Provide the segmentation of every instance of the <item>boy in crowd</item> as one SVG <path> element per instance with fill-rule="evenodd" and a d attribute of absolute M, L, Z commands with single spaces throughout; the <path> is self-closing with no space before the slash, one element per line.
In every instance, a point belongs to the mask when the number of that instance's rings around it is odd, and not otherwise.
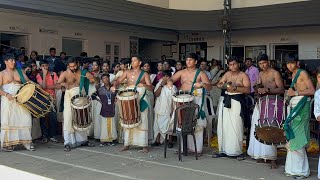
<path fill-rule="evenodd" d="M 41 71 L 36 77 L 38 84 L 47 92 L 54 98 L 55 98 L 55 90 L 54 86 L 58 80 L 58 75 L 54 72 L 49 71 L 49 62 L 46 60 L 44 60 L 40 62 Z M 42 134 L 42 140 L 43 144 L 48 142 L 48 137 L 53 142 L 58 143 L 58 140 L 55 138 L 57 134 L 57 116 L 55 111 L 55 107 L 52 107 L 52 108 L 48 114 L 44 118 L 40 118 L 40 123 Z M 46 119 L 48 122 L 49 127 L 47 127 Z"/>
<path fill-rule="evenodd" d="M 102 74 L 101 78 L 103 83 L 103 85 L 99 90 L 99 96 L 101 100 L 102 104 L 101 113 L 100 111 L 101 119 L 101 131 L 100 140 L 101 144 L 100 145 L 101 147 L 106 145 L 113 146 L 116 144 L 114 143 L 117 138 L 117 123 L 115 117 L 114 119 L 115 113 L 115 93 L 111 92 L 110 89 L 111 85 L 110 82 L 110 78 L 109 74 Z"/>

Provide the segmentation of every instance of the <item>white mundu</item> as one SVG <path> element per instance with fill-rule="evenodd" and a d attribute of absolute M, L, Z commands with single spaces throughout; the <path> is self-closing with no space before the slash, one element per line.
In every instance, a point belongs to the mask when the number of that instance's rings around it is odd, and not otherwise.
<path fill-rule="evenodd" d="M 149 119 L 148 126 L 148 137 L 149 141 L 153 141 L 154 134 L 152 133 L 154 133 L 153 129 L 154 123 L 154 93 L 153 91 L 146 90 L 146 95 L 147 95 L 150 102 L 148 110 L 149 111 L 148 114 L 148 121 Z M 151 84 L 152 84 L 156 76 L 155 74 L 150 74 L 150 76 Z"/>
<path fill-rule="evenodd" d="M 243 129 L 243 121 L 241 117 L 240 116 L 241 106 L 240 102 L 233 99 L 231 99 L 231 108 L 228 108 L 224 107 L 224 101 L 220 101 L 219 108 L 218 106 L 219 111 L 218 116 L 218 125 L 217 129 L 218 137 L 219 153 L 223 153 L 229 156 L 237 156 L 242 154 Z M 236 95 L 240 93 L 232 93 L 226 92 L 226 94 L 232 95 Z"/>
<path fill-rule="evenodd" d="M 268 145 L 261 143 L 256 139 L 254 135 L 255 129 L 258 124 L 258 121 L 260 117 L 260 113 L 259 111 L 260 107 L 258 106 L 261 106 L 257 103 L 255 106 L 252 117 L 251 127 L 250 134 L 250 139 L 248 151 L 248 155 L 252 157 L 254 159 L 261 159 L 276 160 L 277 158 L 277 147 L 272 145 Z"/>
<path fill-rule="evenodd" d="M 112 142 L 112 141 L 117 139 L 117 125 L 118 125 L 114 117 L 106 117 L 100 116 L 101 118 L 101 129 L 100 142 Z"/>
<path fill-rule="evenodd" d="M 64 116 L 63 128 L 64 136 L 64 145 L 69 145 L 71 148 L 79 146 L 87 141 L 89 139 L 87 138 L 88 132 L 86 131 L 78 131 L 74 130 L 72 123 L 72 117 L 71 102 L 71 98 L 74 96 L 79 94 L 79 87 L 75 87 L 71 89 L 65 91 L 64 106 L 63 116 Z"/>
<path fill-rule="evenodd" d="M 9 101 L 7 97 L 3 96 L 1 98 L 1 147 L 7 147 L 20 144 L 23 144 L 26 149 L 30 149 L 30 144 L 32 141 L 31 133 L 32 121 L 31 114 L 21 106 L 17 104 L 15 100 Z M 22 84 L 9 83 L 2 86 L 3 91 L 11 94 L 12 95 L 16 95 Z"/>
<path fill-rule="evenodd" d="M 101 108 L 102 106 L 100 102 L 96 100 L 92 100 L 91 111 L 93 123 L 93 128 L 90 129 L 88 134 L 90 137 L 93 133 L 95 139 L 100 139 L 101 133 L 101 119 L 100 114 Z M 89 87 L 89 93 L 87 94 L 91 95 L 97 91 L 95 85 L 96 84 L 90 84 Z"/>
<path fill-rule="evenodd" d="M 161 89 L 161 93 L 160 96 L 156 98 L 155 108 L 154 109 L 155 113 L 154 128 L 154 139 L 156 139 L 159 132 L 161 136 L 160 141 L 162 143 L 165 137 L 165 134 L 171 131 L 172 131 L 173 125 L 173 118 L 171 118 L 171 116 L 173 109 L 173 102 L 172 97 L 177 91 L 177 89 L 174 85 L 171 89 L 166 85 Z M 157 90 L 161 84 L 162 80 L 162 78 L 157 84 L 154 91 L 158 91 Z"/>
<path fill-rule="evenodd" d="M 148 108 L 141 112 L 140 116 L 141 120 L 141 124 L 139 126 L 132 128 L 127 128 L 123 127 L 123 134 L 124 142 L 124 146 L 128 146 L 133 145 L 137 146 L 144 147 L 148 146 Z M 137 91 L 139 92 L 139 99 L 141 99 L 144 94 L 146 90 L 144 87 L 137 87 Z M 150 100 L 149 102 L 148 96 L 144 96 L 144 100 L 150 105 Z"/>

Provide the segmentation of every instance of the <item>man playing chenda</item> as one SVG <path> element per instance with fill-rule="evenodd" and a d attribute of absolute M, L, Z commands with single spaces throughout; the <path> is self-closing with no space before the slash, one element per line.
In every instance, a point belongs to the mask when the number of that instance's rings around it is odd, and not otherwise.
<path fill-rule="evenodd" d="M 199 69 L 196 68 L 196 64 L 198 63 L 198 54 L 192 53 L 187 56 L 186 60 L 186 64 L 187 68 L 179 71 L 174 74 L 171 79 L 172 79 L 173 83 L 180 80 L 181 84 L 180 90 L 185 91 L 189 91 L 195 97 L 193 102 L 200 106 L 199 118 L 197 122 L 195 133 L 196 140 L 197 144 L 197 149 L 198 153 L 202 154 L 203 144 L 203 130 L 207 124 L 205 112 L 204 108 L 207 108 L 205 100 L 204 102 L 204 97 L 206 93 L 205 91 L 211 91 L 212 87 L 211 83 L 205 73 Z M 195 152 L 194 143 L 191 135 L 188 135 L 188 151 Z"/>
<path fill-rule="evenodd" d="M 269 101 L 271 103 L 262 105 L 262 100 L 272 98 L 277 98 L 281 99 L 279 95 L 284 95 L 284 88 L 283 81 L 279 72 L 269 66 L 269 62 L 267 54 L 262 54 L 257 58 L 259 67 L 262 71 L 259 73 L 259 77 L 255 87 L 256 94 L 259 96 L 258 102 L 256 103 L 252 117 L 252 123 L 250 135 L 250 141 L 248 151 L 248 155 L 249 155 L 258 162 L 263 162 L 260 160 L 271 160 L 271 168 L 277 168 L 276 162 L 277 154 L 277 147 L 272 145 L 267 145 L 260 142 L 255 138 L 254 134 L 256 126 L 259 124 L 259 120 L 261 115 L 261 113 L 265 113 L 265 108 L 269 108 L 268 112 L 275 108 L 275 101 Z M 275 120 L 273 119 L 278 117 L 268 117 L 267 121 Z M 278 107 L 278 112 L 281 108 L 282 111 L 282 107 Z M 281 124 L 281 119 L 279 119 L 279 124 Z M 277 114 L 272 111 L 273 115 Z"/>
<path fill-rule="evenodd" d="M 229 69 L 230 71 L 226 72 L 222 78 L 217 85 L 218 87 L 226 89 L 224 100 L 220 102 L 219 106 L 217 131 L 219 148 L 219 153 L 213 155 L 213 158 L 217 158 L 226 156 L 230 156 L 235 157 L 239 160 L 243 160 L 244 158 L 242 154 L 243 128 L 243 121 L 246 117 L 244 112 L 246 107 L 245 106 L 245 94 L 250 94 L 250 81 L 248 75 L 239 69 L 240 65 L 239 61 L 237 57 L 231 57 L 228 63 Z"/>
<path fill-rule="evenodd" d="M 68 69 L 61 74 L 55 86 L 57 88 L 61 88 L 62 86 L 66 88 L 64 99 L 64 109 L 63 114 L 64 120 L 63 124 L 64 140 L 64 150 L 69 151 L 73 148 L 80 146 L 94 146 L 94 144 L 90 143 L 87 136 L 88 135 L 88 131 L 84 129 L 82 130 L 75 130 L 72 123 L 73 116 L 72 118 L 71 99 L 76 95 L 84 93 L 80 87 L 82 81 L 84 84 L 84 89 L 88 94 L 89 88 L 89 81 L 94 84 L 94 77 L 90 73 L 85 70 L 80 71 L 78 59 L 71 57 L 67 60 L 68 65 Z"/>
<path fill-rule="evenodd" d="M 8 54 L 3 57 L 3 59 L 6 66 L 6 69 L 0 72 L 0 84 L 1 88 L 0 92 L 1 98 L 1 148 L 6 151 L 13 151 L 16 145 L 22 144 L 26 149 L 32 151 L 36 150 L 32 144 L 31 130 L 32 124 L 32 118 L 30 113 L 16 102 L 14 98 L 17 94 L 23 83 L 30 81 L 20 68 L 16 68 L 15 58 L 12 54 Z"/>
<path fill-rule="evenodd" d="M 146 93 L 146 89 L 153 91 L 153 87 L 150 80 L 150 76 L 146 72 L 142 71 L 140 67 L 142 62 L 141 58 L 137 56 L 133 56 L 131 60 L 131 65 L 133 69 L 125 71 L 121 77 L 114 81 L 114 85 L 111 89 L 111 91 L 115 91 L 118 86 L 126 79 L 127 81 L 127 88 L 130 89 L 137 90 L 139 94 L 140 110 L 140 116 L 141 124 L 135 127 L 123 126 L 123 130 L 124 146 L 121 150 L 122 151 L 128 150 L 131 145 L 142 147 L 142 152 L 147 154 L 148 150 L 148 108 L 152 108 L 150 106 L 150 102 Z M 123 107 L 119 107 L 120 110 Z"/>

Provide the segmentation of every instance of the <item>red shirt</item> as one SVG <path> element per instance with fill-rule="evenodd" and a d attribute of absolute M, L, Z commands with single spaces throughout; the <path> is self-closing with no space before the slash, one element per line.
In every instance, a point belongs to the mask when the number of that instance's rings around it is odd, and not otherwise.
<path fill-rule="evenodd" d="M 58 82 L 58 77 L 56 73 L 54 72 L 48 72 L 46 76 L 46 86 L 50 86 L 54 85 L 57 80 Z M 54 97 L 55 97 L 55 90 L 53 89 L 43 89 L 50 94 Z M 38 83 L 41 84 L 42 84 L 42 77 L 39 72 L 36 77 Z"/>

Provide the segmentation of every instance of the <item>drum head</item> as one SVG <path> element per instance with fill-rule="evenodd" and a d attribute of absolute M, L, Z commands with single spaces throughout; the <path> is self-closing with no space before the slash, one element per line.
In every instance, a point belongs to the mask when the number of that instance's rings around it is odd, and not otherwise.
<path fill-rule="evenodd" d="M 129 91 L 127 92 L 123 92 L 119 94 L 119 95 L 123 97 L 128 97 L 136 95 L 135 94 L 135 92 L 130 91 L 132 92 Z"/>
<path fill-rule="evenodd" d="M 181 103 L 189 102 L 193 101 L 194 98 L 195 97 L 189 94 L 179 93 L 181 94 L 177 93 L 179 94 L 174 94 L 173 97 L 173 101 L 176 102 L 183 102 Z"/>
<path fill-rule="evenodd" d="M 128 100 L 137 99 L 138 97 L 138 92 L 133 90 L 134 89 L 126 89 L 128 90 L 121 91 L 117 94 L 117 98 L 120 100 Z"/>
<path fill-rule="evenodd" d="M 20 103 L 24 103 L 28 101 L 32 96 L 35 91 L 36 87 L 34 84 L 30 83 L 26 83 L 26 84 L 22 86 L 18 92 L 17 101 Z"/>
<path fill-rule="evenodd" d="M 286 138 L 284 135 L 284 130 L 280 128 L 276 127 L 271 127 L 265 126 L 263 127 L 256 127 L 255 136 L 258 141 L 265 144 L 270 145 L 278 145 L 282 144 L 286 142 Z"/>
<path fill-rule="evenodd" d="M 87 105 L 89 102 L 89 100 L 85 97 L 77 97 L 79 98 L 75 98 L 72 103 L 74 105 L 80 107 Z"/>
<path fill-rule="evenodd" d="M 77 95 L 73 97 L 72 96 L 71 103 L 72 107 L 76 109 L 83 109 L 89 107 L 91 104 L 91 99 L 89 97 L 91 96 L 87 96 Z"/>
<path fill-rule="evenodd" d="M 181 95 L 177 95 L 176 97 L 181 99 L 184 98 L 189 98 L 193 97 L 189 94 L 179 94 Z"/>

